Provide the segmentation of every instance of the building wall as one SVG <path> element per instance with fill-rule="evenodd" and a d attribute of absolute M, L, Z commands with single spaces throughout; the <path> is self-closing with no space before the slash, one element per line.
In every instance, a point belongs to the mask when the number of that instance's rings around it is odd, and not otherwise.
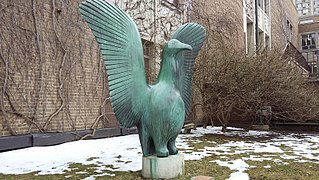
<path fill-rule="evenodd" d="M 271 4 L 272 0 L 259 0 L 256 5 L 256 0 L 242 0 L 244 6 L 243 11 L 244 22 L 246 41 L 246 54 L 252 56 L 259 52 L 263 52 L 271 49 L 272 41 L 272 26 L 271 22 L 272 22 L 271 16 L 272 10 Z"/>
<path fill-rule="evenodd" d="M 290 41 L 295 47 L 299 47 L 298 34 L 298 30 L 299 18 L 298 13 L 294 5 L 294 4 L 293 0 L 272 0 L 271 3 L 272 10 L 271 14 L 272 24 L 272 45 L 273 47 L 277 47 L 281 49 L 284 49 L 287 43 L 287 41 Z"/>
<path fill-rule="evenodd" d="M 136 23 L 142 39 L 152 42 L 152 47 L 149 47 L 153 50 L 150 55 L 153 61 L 144 63 L 149 64 L 150 82 L 154 82 L 156 78 L 160 68 L 160 63 L 161 59 L 160 56 L 162 48 L 165 44 L 170 38 L 173 32 L 181 25 L 187 22 L 187 9 L 189 6 L 189 0 L 180 0 L 176 1 L 170 0 L 162 0 L 158 1 L 148 0 L 144 1 L 136 0 L 115 0 L 115 4 L 126 11 L 133 19 L 135 23 Z"/>
<path fill-rule="evenodd" d="M 310 24 L 300 24 L 299 27 L 300 31 L 299 38 L 299 46 L 302 53 L 308 63 L 311 67 L 310 77 L 317 78 L 318 78 L 319 73 L 319 69 L 317 68 L 317 64 L 319 64 L 319 56 L 318 58 L 319 52 L 318 54 L 319 48 L 318 42 L 319 30 L 319 23 L 312 23 Z"/>
<path fill-rule="evenodd" d="M 57 132 L 74 131 L 95 128 L 118 127 L 119 125 L 111 109 L 111 105 L 108 98 L 107 81 L 104 65 L 100 55 L 98 47 L 89 28 L 79 14 L 78 5 L 82 0 L 70 1 L 43 1 L 39 0 L 31 1 L 18 0 L 14 1 L 5 0 L 0 3 L 0 84 L 0 109 L 0 136 L 18 135 L 39 132 Z M 150 41 L 160 47 L 166 41 L 163 37 L 168 36 L 179 25 L 186 21 L 186 4 L 181 2 L 176 6 L 167 1 L 154 1 L 158 4 L 153 5 L 153 1 L 134 2 L 121 0 L 112 2 L 121 7 L 130 14 L 137 23 L 142 38 Z M 148 15 L 143 18 L 144 12 Z"/>
<path fill-rule="evenodd" d="M 97 127 L 113 127 L 118 125 L 113 115 L 105 115 L 112 112 L 109 101 L 103 103 L 107 97 L 107 92 L 105 71 L 96 44 L 93 40 L 92 34 L 80 16 L 77 9 L 79 1 L 57 2 L 51 5 L 51 1 L 2 1 L 0 15 L 1 43 L 0 47 L 1 57 L 1 95 L 0 136 L 17 135 L 38 132 L 55 132 L 85 129 L 90 129 L 97 118 L 101 115 L 98 120 Z"/>
<path fill-rule="evenodd" d="M 269 49 L 275 49 L 284 50 L 288 41 L 292 43 L 293 45 L 298 46 L 298 24 L 299 20 L 297 11 L 294 5 L 293 0 L 262 0 L 258 5 L 258 17 L 256 17 L 255 10 L 255 0 L 243 0 L 244 8 L 244 18 L 246 18 L 245 25 L 246 23 L 246 29 L 245 33 L 246 35 L 247 53 L 257 51 L 253 48 L 256 46 L 256 36 L 255 31 L 256 21 L 258 21 L 259 32 L 258 37 L 259 41 L 258 47 L 261 52 L 264 48 Z"/>
<path fill-rule="evenodd" d="M 296 0 L 295 4 L 298 11 L 298 13 L 301 19 L 318 14 L 319 14 L 319 1 L 317 0 Z"/>
<path fill-rule="evenodd" d="M 257 5 L 258 16 L 256 16 L 255 9 L 255 0 L 239 0 L 209 1 L 204 1 L 196 0 L 198 1 L 193 1 L 194 9 L 199 9 L 201 16 L 205 16 L 208 17 L 210 26 L 206 25 L 208 28 L 221 27 L 226 25 L 217 20 L 221 17 L 227 18 L 227 21 L 236 24 L 233 31 L 237 31 L 237 36 L 232 38 L 234 39 L 233 43 L 236 43 L 238 48 L 241 49 L 242 47 L 246 48 L 246 53 L 252 55 L 256 52 L 256 24 L 258 24 L 258 48 L 260 52 L 268 48 L 284 50 L 288 41 L 290 41 L 294 46 L 298 47 L 298 25 L 299 21 L 298 17 L 298 13 L 294 5 L 294 0 L 259 0 L 260 4 Z M 194 16 L 196 21 L 196 14 L 193 13 Z M 224 28 L 225 34 L 227 34 L 226 30 Z"/>
<path fill-rule="evenodd" d="M 299 33 L 302 34 L 306 34 L 306 33 L 319 31 L 319 23 L 317 22 L 318 23 L 313 23 L 299 24 Z M 298 42 L 301 46 L 301 41 L 299 41 Z"/>
<path fill-rule="evenodd" d="M 299 28 L 299 40 L 298 38 L 299 48 L 303 55 L 311 67 L 310 77 L 313 78 L 318 78 L 319 70 L 319 68 L 317 68 L 317 64 L 319 63 L 318 53 L 319 49 L 319 44 L 318 46 L 319 38 L 318 40 L 319 34 L 319 1 L 317 0 L 308 0 L 304 1 L 296 0 L 296 4 L 299 14 L 300 21 Z"/>
<path fill-rule="evenodd" d="M 242 1 L 238 0 L 209 1 L 193 0 L 193 8 L 191 14 L 191 20 L 199 23 L 205 26 L 208 32 L 211 31 L 218 32 L 222 32 L 221 37 L 223 39 L 219 39 L 215 37 L 210 38 L 215 42 L 209 42 L 213 45 L 219 46 L 219 43 L 223 40 L 223 41 L 227 39 L 231 39 L 232 43 L 237 47 L 244 48 L 245 44 L 245 40 L 243 22 L 243 6 Z M 209 32 L 207 36 L 211 35 Z"/>

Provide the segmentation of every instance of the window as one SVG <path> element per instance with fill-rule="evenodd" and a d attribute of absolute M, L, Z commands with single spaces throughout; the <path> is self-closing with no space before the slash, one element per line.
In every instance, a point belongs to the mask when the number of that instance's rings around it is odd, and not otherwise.
<path fill-rule="evenodd" d="M 315 49 L 316 47 L 316 40 L 317 42 L 316 34 L 314 33 L 310 33 L 312 34 L 303 34 L 302 37 L 302 49 Z"/>
<path fill-rule="evenodd" d="M 287 20 L 286 29 L 286 33 L 287 41 L 292 42 L 293 42 L 293 27 L 291 23 L 291 21 Z"/>
<path fill-rule="evenodd" d="M 246 44 L 246 53 L 249 55 L 253 55 L 255 53 L 254 34 L 254 24 L 252 22 L 248 22 L 247 25 L 247 31 L 246 35 L 247 39 Z"/>
<path fill-rule="evenodd" d="M 265 2 L 265 6 L 264 10 L 267 15 L 269 15 L 270 11 L 270 1 L 269 0 L 265 0 L 264 4 Z"/>
<path fill-rule="evenodd" d="M 144 54 L 144 58 L 145 70 L 147 82 L 150 83 L 152 79 L 151 74 L 152 59 L 154 47 L 152 42 L 142 39 L 143 50 Z"/>
<path fill-rule="evenodd" d="M 308 9 L 303 9 L 302 12 L 303 15 L 307 15 L 305 14 L 309 13 L 309 9 L 307 8 Z"/>
<path fill-rule="evenodd" d="M 318 63 L 318 51 L 310 51 L 308 52 L 303 52 L 302 54 L 306 59 L 307 62 L 311 69 L 310 70 L 310 76 L 317 75 L 318 71 L 317 65 Z"/>
<path fill-rule="evenodd" d="M 313 20 L 304 20 L 299 22 L 301 23 L 299 24 L 304 24 L 313 23 L 315 21 Z"/>
<path fill-rule="evenodd" d="M 266 50 L 270 50 L 270 39 L 268 35 L 265 35 L 265 44 L 266 48 L 265 46 Z"/>
<path fill-rule="evenodd" d="M 309 7 L 309 2 L 303 2 L 303 7 Z"/>
<path fill-rule="evenodd" d="M 319 12 L 319 7 L 317 7 L 315 8 L 314 9 L 315 12 Z"/>
<path fill-rule="evenodd" d="M 264 6 L 263 2 L 264 4 L 263 0 L 258 0 L 258 6 L 262 9 L 264 9 L 263 4 Z"/>

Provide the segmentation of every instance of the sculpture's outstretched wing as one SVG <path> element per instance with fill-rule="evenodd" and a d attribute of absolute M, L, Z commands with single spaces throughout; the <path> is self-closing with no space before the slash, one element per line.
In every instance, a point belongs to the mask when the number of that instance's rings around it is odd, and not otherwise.
<path fill-rule="evenodd" d="M 187 116 L 190 111 L 192 92 L 192 82 L 193 68 L 196 56 L 197 56 L 202 45 L 205 39 L 206 33 L 205 29 L 200 25 L 195 23 L 188 23 L 179 27 L 175 32 L 172 37 L 172 39 L 176 39 L 185 44 L 191 45 L 193 49 L 190 51 L 182 51 L 176 55 L 176 59 L 179 67 L 177 73 L 177 78 L 175 81 L 175 86 L 179 90 L 183 100 L 185 104 L 186 114 Z"/>
<path fill-rule="evenodd" d="M 146 82 L 143 51 L 140 36 L 135 24 L 129 16 L 123 11 L 117 7 L 103 0 L 87 0 L 79 5 L 79 9 L 81 14 L 89 25 L 99 45 L 106 68 L 109 82 L 109 92 L 113 110 L 117 118 L 123 126 L 128 127 L 134 126 L 139 122 L 143 108 L 143 104 L 148 91 L 148 86 Z"/>

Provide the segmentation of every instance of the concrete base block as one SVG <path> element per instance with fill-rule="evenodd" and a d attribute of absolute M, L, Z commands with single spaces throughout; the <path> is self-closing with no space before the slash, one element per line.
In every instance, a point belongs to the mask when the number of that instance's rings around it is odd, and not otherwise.
<path fill-rule="evenodd" d="M 145 178 L 164 178 L 166 179 L 179 177 L 179 176 L 183 175 L 184 171 L 184 155 L 182 154 L 178 154 L 176 155 L 171 155 L 167 157 L 163 158 L 160 158 L 156 156 L 153 156 L 143 157 L 142 164 L 142 176 Z"/>

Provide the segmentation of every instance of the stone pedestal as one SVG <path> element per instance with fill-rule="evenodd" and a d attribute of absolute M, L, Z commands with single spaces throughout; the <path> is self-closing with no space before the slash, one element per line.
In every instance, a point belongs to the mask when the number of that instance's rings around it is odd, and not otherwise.
<path fill-rule="evenodd" d="M 178 155 L 171 155 L 167 157 L 163 158 L 160 158 L 156 156 L 153 156 L 143 157 L 142 164 L 142 176 L 145 178 L 166 178 L 164 179 L 171 178 L 175 178 L 184 174 L 184 155 L 180 154 L 176 154 Z"/>

